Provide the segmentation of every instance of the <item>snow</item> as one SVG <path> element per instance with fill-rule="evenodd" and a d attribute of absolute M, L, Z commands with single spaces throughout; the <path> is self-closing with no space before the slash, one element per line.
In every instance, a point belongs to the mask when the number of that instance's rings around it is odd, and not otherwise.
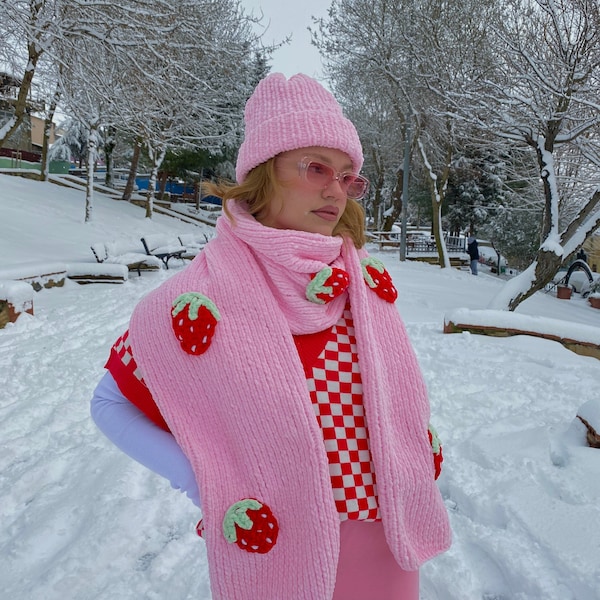
<path fill-rule="evenodd" d="M 0 299 L 9 302 L 17 312 L 23 312 L 31 308 L 34 295 L 34 291 L 31 285 L 24 282 L 11 280 L 0 280 Z"/>
<path fill-rule="evenodd" d="M 524 330 L 566 340 L 575 340 L 581 342 L 593 344 L 600 346 L 600 326 L 596 327 L 586 324 L 580 324 L 553 318 L 525 315 L 514 312 L 487 309 L 479 310 L 472 310 L 461 308 L 447 312 L 445 316 L 445 323 L 452 322 L 456 324 L 462 324 L 486 326 L 507 329 Z"/>
<path fill-rule="evenodd" d="M 114 277 L 120 277 L 124 279 L 128 279 L 128 270 L 125 264 L 115 264 L 99 263 L 95 264 L 87 262 L 89 263 L 70 263 L 66 265 L 66 270 L 69 276 L 81 276 L 83 275 L 98 276 L 104 275 Z"/>
<path fill-rule="evenodd" d="M 452 549 L 426 564 L 421 571 L 421 600 L 599 600 L 600 591 L 600 451 L 585 446 L 585 427 L 576 416 L 579 410 L 599 425 L 600 361 L 571 352 L 556 342 L 527 336 L 499 337 L 441 333 L 446 316 L 462 308 L 470 315 L 486 308 L 505 282 L 483 268 L 477 278 L 464 271 L 399 260 L 397 251 L 371 249 L 388 267 L 400 293 L 397 303 L 413 342 L 430 391 L 433 423 L 442 439 L 445 459 L 439 485 L 449 512 L 454 535 Z M 27 313 L 0 331 L 0 501 L 0 596 L 14 600 L 210 600 L 205 548 L 193 529 L 201 515 L 188 499 L 113 447 L 94 426 L 89 416 L 89 400 L 113 341 L 125 330 L 134 303 L 182 267 L 175 265 L 168 270 L 133 274 L 122 285 L 79 285 L 68 279 L 62 288 L 44 289 L 33 296 L 35 317 Z M 150 233 L 174 234 L 199 230 L 165 216 L 144 219 L 144 209 L 95 194 L 94 222 L 83 224 L 85 193 L 0 174 L 2 269 L 26 261 L 73 263 L 95 262 L 88 245 L 99 240 L 136 239 Z M 513 318 L 497 311 L 485 311 L 488 321 L 517 318 L 529 327 L 556 328 L 571 338 L 600 326 L 600 313 L 576 293 L 568 302 L 540 291 L 522 304 Z"/>
<path fill-rule="evenodd" d="M 479 239 L 478 249 L 480 256 L 488 265 L 492 265 L 497 266 L 498 260 L 498 254 L 494 248 L 490 246 L 483 245 Z M 505 257 L 501 255 L 500 259 L 500 263 L 501 267 L 507 267 L 507 262 Z"/>
<path fill-rule="evenodd" d="M 40 274 L 49 275 L 63 274 L 67 271 L 65 263 L 41 261 L 37 262 L 30 261 L 7 266 L 0 267 L 0 276 L 4 279 L 27 279 L 39 276 Z"/>

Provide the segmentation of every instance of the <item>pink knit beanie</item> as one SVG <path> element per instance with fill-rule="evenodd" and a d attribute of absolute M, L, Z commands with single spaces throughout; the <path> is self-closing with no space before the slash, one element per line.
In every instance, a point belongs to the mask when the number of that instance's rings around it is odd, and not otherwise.
<path fill-rule="evenodd" d="M 242 183 L 250 170 L 280 153 L 304 147 L 317 146 L 338 149 L 349 155 L 354 168 L 358 173 L 363 163 L 362 147 L 356 130 L 351 121 L 344 117 L 341 107 L 330 92 L 313 79 L 303 74 L 296 74 L 288 80 L 282 73 L 272 73 L 261 81 L 247 102 L 244 115 L 245 121 L 245 138 L 240 148 L 236 166 L 236 176 L 238 183 Z"/>

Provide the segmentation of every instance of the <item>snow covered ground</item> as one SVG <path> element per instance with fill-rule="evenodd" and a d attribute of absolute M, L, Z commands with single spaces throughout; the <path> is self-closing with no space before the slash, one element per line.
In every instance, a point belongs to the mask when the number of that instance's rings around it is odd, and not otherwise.
<path fill-rule="evenodd" d="M 432 419 L 444 444 L 444 471 L 438 481 L 449 511 L 455 537 L 451 550 L 422 567 L 421 600 L 600 600 L 600 451 L 585 447 L 583 426 L 574 420 L 578 408 L 597 397 L 600 389 L 600 361 L 576 355 L 555 342 L 523 336 L 507 338 L 442 333 L 444 316 L 455 309 L 484 309 L 504 282 L 487 273 L 474 277 L 464 271 L 398 261 L 396 252 L 386 251 L 377 254 L 386 263 L 399 290 L 398 307 L 408 326 L 431 394 Z M 34 294 L 35 316 L 25 315 L 0 333 L 0 597 L 12 600 L 210 600 L 203 543 L 193 529 L 200 515 L 190 501 L 111 446 L 89 419 L 89 400 L 113 341 L 126 328 L 129 315 L 137 300 L 177 270 L 134 274 L 122 285 L 67 285 Z M 163 216 L 148 222 L 142 209 L 96 195 L 94 223 L 84 224 L 83 193 L 0 174 L 0 268 L 24 261 L 91 262 L 90 243 L 112 239 L 138 238 L 149 233 L 190 231 L 194 227 Z M 519 314 L 600 327 L 600 313 L 576 294 L 570 301 L 557 300 L 553 294 L 538 293 L 519 307 Z"/>

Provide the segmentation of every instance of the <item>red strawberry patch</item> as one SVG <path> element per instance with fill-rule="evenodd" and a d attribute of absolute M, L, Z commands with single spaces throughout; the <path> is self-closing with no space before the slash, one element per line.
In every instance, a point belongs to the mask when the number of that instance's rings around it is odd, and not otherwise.
<path fill-rule="evenodd" d="M 328 303 L 345 292 L 349 284 L 349 277 L 347 272 L 338 268 L 329 266 L 312 275 L 311 280 L 306 289 L 306 296 L 308 300 L 318 304 L 324 304 Z"/>
<path fill-rule="evenodd" d="M 172 326 L 175 334 L 180 343 L 183 350 L 189 354 L 199 355 L 205 352 L 210 345 L 217 324 L 221 317 L 216 305 L 207 297 L 197 292 L 188 292 L 177 297 L 172 305 Z"/>
<path fill-rule="evenodd" d="M 373 257 L 368 257 L 361 260 L 361 264 L 365 281 L 368 286 L 381 298 L 391 303 L 395 302 L 398 296 L 398 293 L 392 282 L 392 279 L 381 261 Z"/>
<path fill-rule="evenodd" d="M 443 460 L 442 447 L 436 431 L 435 430 L 432 425 L 429 425 L 428 432 L 429 441 L 432 447 L 433 453 L 435 473 L 435 479 L 437 480 L 441 473 L 441 467 Z"/>
<path fill-rule="evenodd" d="M 274 546 L 277 540 L 279 529 L 277 520 L 268 506 L 255 499 L 244 499 L 234 504 L 227 510 L 223 522 L 223 532 L 226 539 L 229 543 L 236 543 L 239 548 L 248 552 L 265 554 L 270 551 Z"/>
<path fill-rule="evenodd" d="M 204 534 L 204 526 L 203 519 L 200 519 L 196 525 L 195 529 L 198 536 L 202 538 L 203 538 Z"/>

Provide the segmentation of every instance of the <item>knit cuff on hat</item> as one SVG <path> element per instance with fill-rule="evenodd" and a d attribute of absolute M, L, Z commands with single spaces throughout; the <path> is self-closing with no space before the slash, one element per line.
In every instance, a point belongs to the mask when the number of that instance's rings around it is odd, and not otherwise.
<path fill-rule="evenodd" d="M 246 104 L 245 115 L 245 138 L 240 148 L 236 166 L 236 176 L 239 183 L 243 182 L 249 171 L 255 167 L 280 153 L 306 147 L 323 147 L 341 150 L 350 157 L 354 169 L 358 172 L 362 166 L 363 160 L 362 147 L 356 130 L 351 121 L 344 117 L 341 107 L 330 92 L 313 79 L 300 73 L 287 80 L 282 73 L 274 73 L 262 80 Z"/>

